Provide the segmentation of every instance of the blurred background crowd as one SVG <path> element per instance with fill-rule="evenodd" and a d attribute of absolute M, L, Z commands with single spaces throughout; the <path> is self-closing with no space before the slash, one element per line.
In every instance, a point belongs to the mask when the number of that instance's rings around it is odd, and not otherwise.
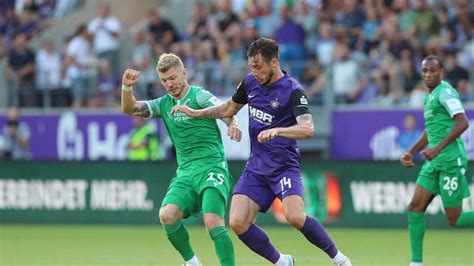
<path fill-rule="evenodd" d="M 141 82 L 136 91 L 136 97 L 142 99 L 158 97 L 165 92 L 159 83 L 155 68 L 157 56 L 164 52 L 174 52 L 182 58 L 188 70 L 190 84 L 202 85 L 218 96 L 231 96 L 236 86 L 247 73 L 246 51 L 250 43 L 260 36 L 272 37 L 279 42 L 281 66 L 303 84 L 313 105 L 331 105 L 335 104 L 416 107 L 421 107 L 425 90 L 420 75 L 420 62 L 425 55 L 434 54 L 444 58 L 446 70 L 445 79 L 455 86 L 464 102 L 474 102 L 474 5 L 467 0 L 265 0 L 147 1 L 38 0 L 0 0 L 0 57 L 4 83 L 0 93 L 5 99 L 1 105 L 18 105 L 22 107 L 118 107 L 120 100 L 120 86 L 121 74 L 125 68 L 132 67 L 142 72 Z M 126 18 L 132 7 L 137 19 Z M 68 16 L 83 16 L 71 23 Z M 92 13 L 88 21 L 84 12 Z M 86 11 L 88 5 L 92 5 L 92 11 Z M 129 5 L 121 9 L 115 5 Z M 172 8 L 180 4 L 181 9 Z"/>

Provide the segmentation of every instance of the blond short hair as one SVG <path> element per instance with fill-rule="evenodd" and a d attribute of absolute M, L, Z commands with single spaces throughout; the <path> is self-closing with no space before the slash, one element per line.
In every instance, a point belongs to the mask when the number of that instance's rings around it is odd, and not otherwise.
<path fill-rule="evenodd" d="M 172 53 L 163 53 L 159 58 L 157 66 L 157 71 L 162 73 L 167 71 L 172 68 L 176 67 L 180 69 L 184 68 L 183 62 L 181 60 L 178 56 Z"/>

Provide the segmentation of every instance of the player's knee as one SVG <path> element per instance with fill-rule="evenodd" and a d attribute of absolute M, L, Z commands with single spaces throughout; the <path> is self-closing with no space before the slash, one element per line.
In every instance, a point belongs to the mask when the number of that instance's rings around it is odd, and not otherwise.
<path fill-rule="evenodd" d="M 160 222 L 163 224 L 171 224 L 177 221 L 178 219 L 178 217 L 172 212 L 165 208 L 161 208 L 163 209 L 160 209 L 159 216 Z"/>
<path fill-rule="evenodd" d="M 206 214 L 203 216 L 203 220 L 206 227 L 208 231 L 220 226 L 224 226 L 224 219 L 219 216 L 215 214 Z"/>
<path fill-rule="evenodd" d="M 413 212 L 424 212 L 425 210 L 425 206 L 422 206 L 419 201 L 413 200 L 411 200 L 408 206 L 408 211 Z"/>
<path fill-rule="evenodd" d="M 296 213 L 289 213 L 284 215 L 288 223 L 292 225 L 293 227 L 298 228 L 302 228 L 304 224 L 305 220 L 305 216 L 303 212 L 302 214 Z"/>
<path fill-rule="evenodd" d="M 246 220 L 238 217 L 231 217 L 229 223 L 230 226 L 234 232 L 238 235 L 245 233 L 248 229 L 250 225 Z"/>
<path fill-rule="evenodd" d="M 454 215 L 447 215 L 448 222 L 451 227 L 455 227 L 458 219 L 459 217 L 459 215 L 452 214 Z"/>

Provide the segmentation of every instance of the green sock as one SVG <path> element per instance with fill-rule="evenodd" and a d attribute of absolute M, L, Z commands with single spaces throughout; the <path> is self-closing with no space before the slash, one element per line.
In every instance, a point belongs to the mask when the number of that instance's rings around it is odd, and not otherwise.
<path fill-rule="evenodd" d="M 470 211 L 468 212 L 462 212 L 460 216 L 458 218 L 455 227 L 460 227 L 458 228 L 466 227 L 473 228 L 474 226 L 474 211 Z"/>
<path fill-rule="evenodd" d="M 423 240 L 425 232 L 426 227 L 425 222 L 425 214 L 418 212 L 408 212 L 409 234 L 410 238 L 411 250 L 411 262 L 422 262 L 423 244 Z"/>
<path fill-rule="evenodd" d="M 174 247 L 181 255 L 185 261 L 190 260 L 195 254 L 190 244 L 188 232 L 181 222 L 182 221 L 178 221 L 172 224 L 163 224 L 164 231 L 165 231 L 169 240 Z"/>
<path fill-rule="evenodd" d="M 225 227 L 221 226 L 213 229 L 209 231 L 210 237 L 214 241 L 215 249 L 217 255 L 221 265 L 224 266 L 235 266 L 235 260 L 233 244 L 231 239 Z"/>

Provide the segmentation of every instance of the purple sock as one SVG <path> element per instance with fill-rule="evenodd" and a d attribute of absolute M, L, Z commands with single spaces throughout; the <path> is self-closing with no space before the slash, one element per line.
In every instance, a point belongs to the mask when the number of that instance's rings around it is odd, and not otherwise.
<path fill-rule="evenodd" d="M 338 250 L 333 242 L 319 221 L 313 217 L 307 216 L 304 224 L 300 231 L 311 243 L 315 245 L 326 253 L 332 258 L 336 257 Z"/>
<path fill-rule="evenodd" d="M 256 225 L 252 224 L 247 231 L 237 237 L 246 245 L 253 251 L 273 263 L 277 262 L 280 256 L 280 254 L 271 243 L 268 237 L 265 232 Z"/>

